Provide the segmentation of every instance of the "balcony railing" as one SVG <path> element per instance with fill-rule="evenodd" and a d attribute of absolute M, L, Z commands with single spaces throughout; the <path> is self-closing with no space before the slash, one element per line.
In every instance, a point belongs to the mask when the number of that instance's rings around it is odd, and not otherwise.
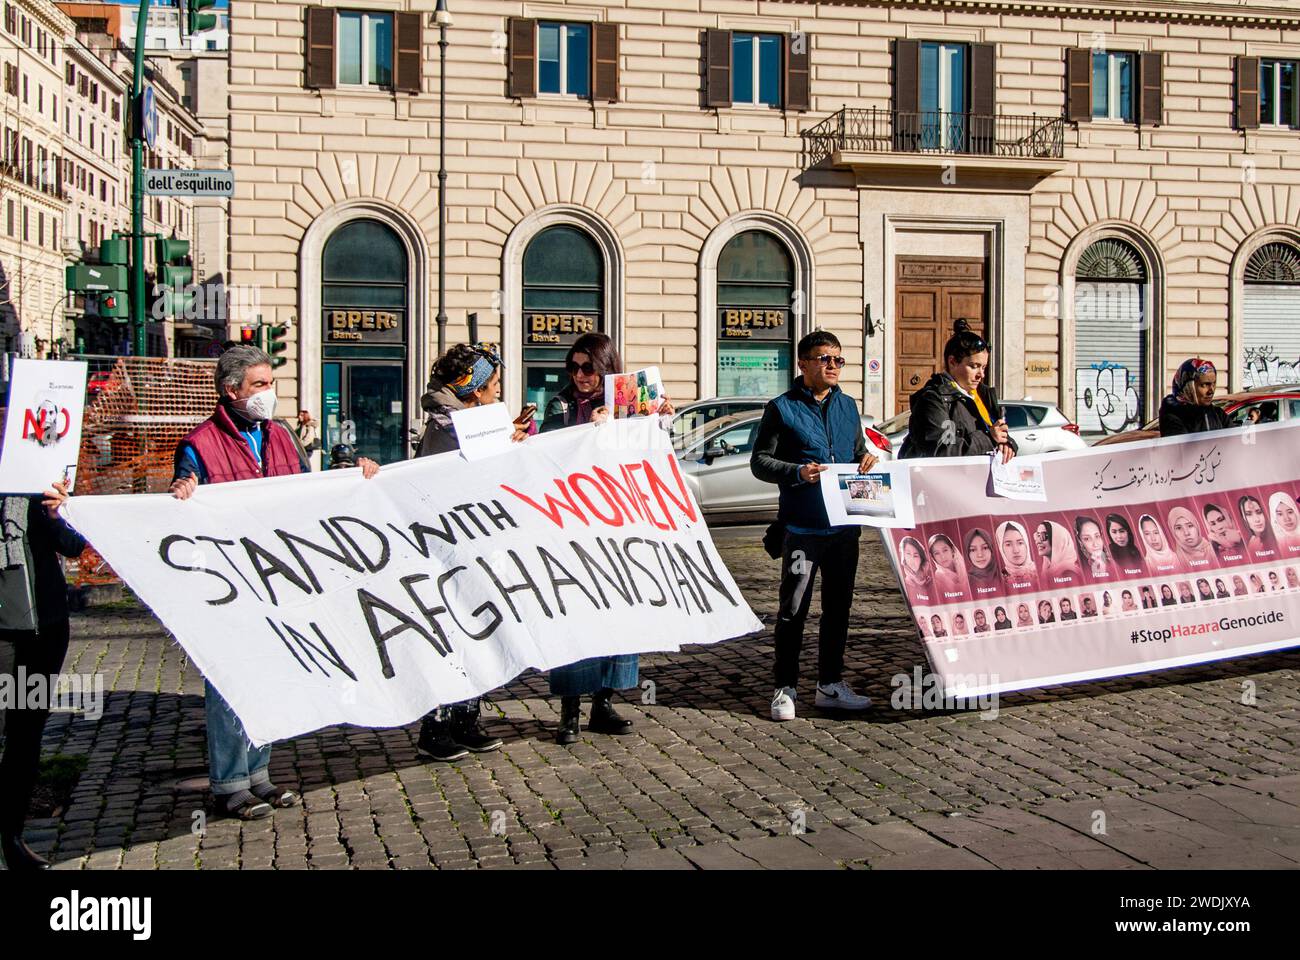
<path fill-rule="evenodd" d="M 982 115 L 944 111 L 905 112 L 879 108 L 845 108 L 802 133 L 805 166 L 813 166 L 837 152 L 963 155 L 1039 159 L 1062 159 L 1064 147 L 1064 120 L 1060 117 L 1009 115 Z"/>

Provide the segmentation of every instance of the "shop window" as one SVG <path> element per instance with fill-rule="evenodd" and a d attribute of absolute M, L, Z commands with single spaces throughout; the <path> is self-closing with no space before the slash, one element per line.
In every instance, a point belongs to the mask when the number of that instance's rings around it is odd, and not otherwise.
<path fill-rule="evenodd" d="M 720 253 L 717 270 L 718 336 L 717 392 L 719 396 L 776 396 L 790 388 L 794 342 L 794 269 L 791 255 L 779 238 L 763 230 L 751 230 L 734 236 Z"/>

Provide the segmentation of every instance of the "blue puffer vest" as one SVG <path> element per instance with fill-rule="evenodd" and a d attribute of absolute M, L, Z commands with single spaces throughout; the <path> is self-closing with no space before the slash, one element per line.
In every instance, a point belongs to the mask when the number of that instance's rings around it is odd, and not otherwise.
<path fill-rule="evenodd" d="M 772 400 L 786 425 L 778 441 L 777 458 L 799 464 L 814 462 L 825 465 L 854 462 L 861 422 L 856 403 L 836 385 L 820 406 L 800 379 L 786 394 Z M 799 483 L 792 486 L 780 486 L 778 518 L 789 527 L 830 529 L 829 522 L 818 483 Z"/>

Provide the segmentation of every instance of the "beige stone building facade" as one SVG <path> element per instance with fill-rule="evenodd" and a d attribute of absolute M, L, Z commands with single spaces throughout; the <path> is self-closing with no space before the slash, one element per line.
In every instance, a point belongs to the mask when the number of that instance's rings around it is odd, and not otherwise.
<path fill-rule="evenodd" d="M 501 341 L 508 361 L 507 401 L 543 396 L 559 383 L 564 347 L 584 328 L 604 329 L 621 346 L 628 367 L 659 365 L 674 398 L 777 391 L 791 374 L 794 340 L 818 326 L 837 333 L 850 360 L 845 385 L 876 417 L 892 416 L 930 373 L 954 319 L 966 318 L 993 343 L 992 377 L 1004 396 L 1053 400 L 1090 435 L 1116 431 L 1151 416 L 1176 364 L 1193 353 L 1214 359 L 1232 387 L 1296 377 L 1300 307 L 1300 9 L 1281 0 L 1083 3 L 688 0 L 564 3 L 521 0 L 451 1 L 447 77 L 447 342 L 465 340 L 474 313 L 480 338 Z M 326 432 L 354 420 L 362 453 L 399 457 L 436 346 L 438 53 L 433 1 L 369 0 L 330 5 L 231 0 L 231 160 L 238 182 L 231 223 L 231 282 L 259 285 L 265 320 L 292 324 L 291 362 L 279 378 L 283 405 L 324 411 Z"/>

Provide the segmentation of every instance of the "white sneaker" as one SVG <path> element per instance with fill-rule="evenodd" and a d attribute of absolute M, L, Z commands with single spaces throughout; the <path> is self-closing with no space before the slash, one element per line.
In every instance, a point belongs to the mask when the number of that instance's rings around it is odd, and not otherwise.
<path fill-rule="evenodd" d="M 771 705 L 771 716 L 774 721 L 787 721 L 795 719 L 795 706 L 794 699 L 797 691 L 792 687 L 776 688 Z"/>
<path fill-rule="evenodd" d="M 832 709 L 857 711 L 867 709 L 872 705 L 869 697 L 857 694 L 843 680 L 832 684 L 823 686 L 819 684 L 816 689 L 815 706 L 820 709 Z"/>

